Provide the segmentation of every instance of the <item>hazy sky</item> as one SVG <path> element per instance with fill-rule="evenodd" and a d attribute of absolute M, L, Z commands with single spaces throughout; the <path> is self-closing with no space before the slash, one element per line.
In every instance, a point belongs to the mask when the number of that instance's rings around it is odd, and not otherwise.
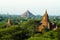
<path fill-rule="evenodd" d="M 44 11 L 44 9 L 47 9 L 48 14 L 51 15 L 60 15 L 60 0 L 0 0 L 0 13 L 3 14 L 1 13 L 8 14 L 6 13 L 13 14 L 19 14 L 19 15 L 23 13 L 28 10 L 34 14 L 37 15 L 43 15 Z"/>

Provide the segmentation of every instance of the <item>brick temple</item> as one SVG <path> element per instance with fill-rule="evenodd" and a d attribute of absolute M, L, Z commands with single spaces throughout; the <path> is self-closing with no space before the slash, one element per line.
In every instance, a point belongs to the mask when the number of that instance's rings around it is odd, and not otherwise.
<path fill-rule="evenodd" d="M 43 29 L 46 28 L 49 30 L 52 30 L 50 29 L 55 30 L 57 29 L 57 25 L 55 24 L 53 25 L 49 19 L 49 17 L 47 13 L 47 10 L 45 10 L 44 14 L 40 23 L 40 24 L 37 28 L 38 33 L 39 32 L 42 32 Z"/>
<path fill-rule="evenodd" d="M 7 26 L 8 28 L 11 24 L 11 23 L 10 19 L 7 19 Z"/>

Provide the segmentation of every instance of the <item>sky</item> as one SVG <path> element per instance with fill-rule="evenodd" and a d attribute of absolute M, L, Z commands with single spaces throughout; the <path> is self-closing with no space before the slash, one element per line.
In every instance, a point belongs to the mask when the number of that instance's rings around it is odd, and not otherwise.
<path fill-rule="evenodd" d="M 47 9 L 47 13 L 50 15 L 60 15 L 60 0 L 0 0 L 0 14 L 9 14 L 16 15 L 14 14 L 19 15 L 20 15 L 24 13 L 24 12 L 28 10 L 35 15 L 43 15 L 44 14 L 44 10 Z"/>

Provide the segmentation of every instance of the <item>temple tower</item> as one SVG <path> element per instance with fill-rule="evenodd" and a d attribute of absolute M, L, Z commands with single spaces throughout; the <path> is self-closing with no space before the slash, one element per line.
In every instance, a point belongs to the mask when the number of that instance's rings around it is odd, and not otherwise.
<path fill-rule="evenodd" d="M 10 19 L 7 19 L 7 26 L 8 28 L 11 24 L 11 23 Z"/>
<path fill-rule="evenodd" d="M 38 31 L 41 31 L 45 28 L 50 29 L 51 25 L 51 22 L 49 21 L 49 17 L 47 13 L 47 10 L 45 10 L 44 14 L 40 23 L 41 23 L 38 27 Z"/>
<path fill-rule="evenodd" d="M 51 22 L 49 21 L 49 17 L 47 13 L 47 10 L 45 10 L 43 17 L 41 22 L 43 26 L 48 28 L 49 30 L 50 28 Z"/>

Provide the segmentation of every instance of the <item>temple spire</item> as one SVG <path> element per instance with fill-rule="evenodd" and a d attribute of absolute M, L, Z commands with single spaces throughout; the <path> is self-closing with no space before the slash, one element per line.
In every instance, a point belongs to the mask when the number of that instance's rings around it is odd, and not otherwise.
<path fill-rule="evenodd" d="M 44 13 L 47 14 L 47 9 L 46 10 L 45 8 Z"/>
<path fill-rule="evenodd" d="M 41 23 L 44 23 L 45 21 L 45 23 L 49 21 L 49 17 L 47 13 L 47 10 L 45 10 L 44 13 Z"/>
<path fill-rule="evenodd" d="M 7 27 L 9 27 L 11 25 L 10 20 L 11 19 L 7 19 Z"/>

